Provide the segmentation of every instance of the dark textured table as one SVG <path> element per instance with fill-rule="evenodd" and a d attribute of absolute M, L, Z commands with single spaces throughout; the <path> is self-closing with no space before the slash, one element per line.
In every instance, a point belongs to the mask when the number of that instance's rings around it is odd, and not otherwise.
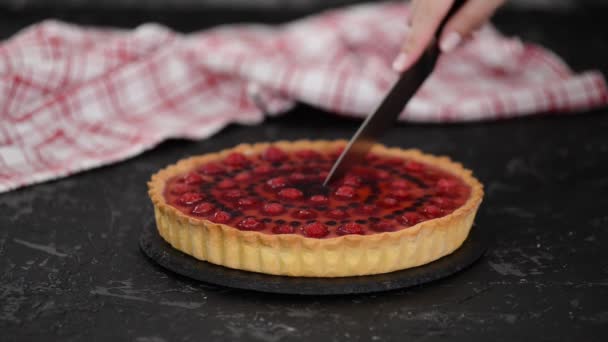
<path fill-rule="evenodd" d="M 169 273 L 149 262 L 140 252 L 137 241 L 141 227 L 152 220 L 152 209 L 146 194 L 146 181 L 154 171 L 182 157 L 225 148 L 241 142 L 306 138 L 347 138 L 359 123 L 301 105 L 288 114 L 255 127 L 231 126 L 212 138 L 201 142 L 171 141 L 129 161 L 0 195 L 0 341 L 44 340 L 49 341 L 91 340 L 96 341 L 225 341 L 229 340 L 276 341 L 302 340 L 311 341 L 397 341 L 554 340 L 606 341 L 608 334 L 608 170 L 608 109 L 577 115 L 551 115 L 497 122 L 448 125 L 400 125 L 389 131 L 383 142 L 400 147 L 417 147 L 431 153 L 448 154 L 473 169 L 486 186 L 487 194 L 477 220 L 479 226 L 490 231 L 494 238 L 487 255 L 467 271 L 428 285 L 381 294 L 333 297 L 294 297 L 239 291 L 197 283 Z M 608 72 L 608 41 L 599 12 L 581 11 L 569 15 L 507 12 L 496 18 L 500 28 L 546 45 L 563 55 L 576 69 L 597 68 Z M 175 16 L 171 14 L 55 13 L 59 17 L 83 23 L 129 26 L 151 18 L 186 31 L 221 20 L 216 16 Z M 3 37 L 46 14 L 35 13 L 17 18 L 11 13 L 1 12 L 0 23 Z M 271 15 L 239 19 L 277 21 Z M 239 20 L 238 14 L 230 13 L 225 21 Z"/>

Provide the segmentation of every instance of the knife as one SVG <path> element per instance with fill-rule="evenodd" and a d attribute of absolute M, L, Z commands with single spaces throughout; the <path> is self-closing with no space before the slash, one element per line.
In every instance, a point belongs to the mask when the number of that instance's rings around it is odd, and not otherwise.
<path fill-rule="evenodd" d="M 394 123 L 407 104 L 416 93 L 433 70 L 440 54 L 438 43 L 438 37 L 447 21 L 463 4 L 465 0 L 456 0 L 442 21 L 437 30 L 434 38 L 418 61 L 407 71 L 401 74 L 388 93 L 372 114 L 368 116 L 355 133 L 331 169 L 323 184 L 324 186 L 341 177 L 351 168 L 361 163 L 371 148 L 382 134 Z"/>

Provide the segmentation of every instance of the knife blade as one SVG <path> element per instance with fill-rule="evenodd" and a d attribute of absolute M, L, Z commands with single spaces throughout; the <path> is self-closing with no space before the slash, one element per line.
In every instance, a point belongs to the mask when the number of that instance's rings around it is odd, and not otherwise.
<path fill-rule="evenodd" d="M 435 38 L 429 45 L 423 54 L 409 70 L 401 74 L 391 88 L 386 97 L 382 100 L 373 113 L 368 116 L 355 133 L 332 167 L 323 184 L 325 186 L 344 175 L 348 170 L 362 162 L 369 151 L 379 138 L 396 120 L 408 103 L 414 96 L 434 69 L 440 53 L 438 42 L 438 36 L 446 22 L 458 9 L 465 1 L 457 0 L 453 4 L 448 13 L 444 18 L 439 27 Z"/>

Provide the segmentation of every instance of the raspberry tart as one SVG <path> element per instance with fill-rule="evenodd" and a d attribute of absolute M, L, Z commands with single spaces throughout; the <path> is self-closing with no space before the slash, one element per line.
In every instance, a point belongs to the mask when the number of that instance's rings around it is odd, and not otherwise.
<path fill-rule="evenodd" d="M 198 259 L 236 269 L 278 275 L 310 277 L 336 277 L 379 274 L 426 264 L 451 253 L 459 247 L 467 237 L 483 195 L 482 185 L 463 167 L 447 158 L 427 155 L 415 150 L 405 150 L 375 145 L 367 157 L 367 162 L 327 187 L 321 186 L 324 178 L 345 145 L 346 141 L 283 141 L 274 143 L 243 144 L 231 149 L 185 159 L 156 173 L 148 184 L 159 234 L 175 248 Z"/>

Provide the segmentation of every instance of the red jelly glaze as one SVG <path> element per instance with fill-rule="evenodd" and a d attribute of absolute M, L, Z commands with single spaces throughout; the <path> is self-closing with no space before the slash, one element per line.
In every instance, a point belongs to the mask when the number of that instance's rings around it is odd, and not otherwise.
<path fill-rule="evenodd" d="M 379 232 L 389 232 L 394 230 L 395 226 L 392 222 L 388 221 L 381 221 L 371 225 L 372 230 Z"/>
<path fill-rule="evenodd" d="M 233 226 L 237 229 L 255 231 L 270 234 L 297 234 L 312 238 L 328 238 L 349 235 L 369 235 L 406 229 L 424 221 L 448 215 L 466 202 L 470 195 L 470 188 L 458 177 L 433 166 L 416 161 L 373 155 L 367 158 L 365 167 L 359 167 L 327 187 L 320 185 L 339 154 L 338 150 L 323 153 L 307 149 L 288 152 L 278 147 L 271 146 L 260 154 L 250 155 L 234 152 L 219 160 L 200 165 L 194 170 L 172 178 L 167 183 L 164 195 L 168 203 L 187 215 Z"/>

